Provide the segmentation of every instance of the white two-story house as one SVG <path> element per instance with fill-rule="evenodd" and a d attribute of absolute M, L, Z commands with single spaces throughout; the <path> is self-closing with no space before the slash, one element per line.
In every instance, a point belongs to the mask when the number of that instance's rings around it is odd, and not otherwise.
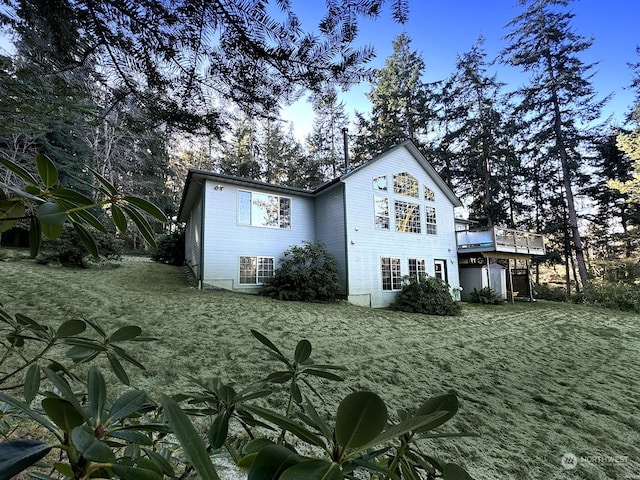
<path fill-rule="evenodd" d="M 278 266 L 278 262 L 287 248 L 305 242 L 321 242 L 336 259 L 343 288 L 340 294 L 355 304 L 374 307 L 388 306 L 401 288 L 403 276 L 424 273 L 442 278 L 453 288 L 459 287 L 459 279 L 454 208 L 462 204 L 412 142 L 407 141 L 349 172 L 312 190 L 300 189 L 198 170 L 189 170 L 177 219 L 186 224 L 186 261 L 201 286 L 212 286 L 237 291 L 255 292 Z"/>

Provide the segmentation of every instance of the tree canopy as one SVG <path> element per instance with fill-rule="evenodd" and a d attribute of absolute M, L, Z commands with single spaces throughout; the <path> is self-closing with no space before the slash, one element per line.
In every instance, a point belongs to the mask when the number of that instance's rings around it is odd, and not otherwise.
<path fill-rule="evenodd" d="M 12 27 L 21 40 L 39 44 L 38 55 L 31 56 L 34 63 L 45 62 L 59 72 L 77 71 L 88 67 L 113 90 L 115 103 L 131 98 L 153 112 L 158 123 L 166 122 L 189 131 L 199 128 L 217 132 L 224 126 L 226 102 L 230 101 L 246 112 L 268 115 L 285 102 L 295 99 L 302 89 L 317 90 L 328 82 L 345 86 L 364 79 L 368 72 L 366 64 L 375 55 L 371 46 L 354 47 L 360 18 L 377 18 L 386 2 L 390 4 L 393 18 L 401 23 L 406 20 L 409 8 L 407 0 L 356 0 L 348 2 L 329 1 L 316 31 L 305 30 L 290 1 L 269 2 L 265 0 L 227 2 L 186 0 L 171 1 L 143 0 L 132 2 L 125 0 L 7 0 L 1 15 L 2 22 Z"/>

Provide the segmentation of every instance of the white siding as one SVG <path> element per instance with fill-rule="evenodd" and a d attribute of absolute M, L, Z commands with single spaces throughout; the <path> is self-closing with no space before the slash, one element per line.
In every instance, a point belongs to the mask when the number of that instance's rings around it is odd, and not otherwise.
<path fill-rule="evenodd" d="M 185 261 L 192 271 L 196 279 L 200 281 L 200 266 L 202 242 L 201 243 L 202 201 L 201 195 L 189 213 L 189 217 L 186 225 L 185 236 Z"/>
<path fill-rule="evenodd" d="M 349 296 L 360 297 L 370 295 L 370 303 L 372 307 L 383 307 L 392 302 L 398 292 L 382 291 L 381 266 L 381 257 L 396 257 L 401 259 L 401 275 L 408 275 L 408 258 L 420 258 L 425 260 L 427 274 L 434 276 L 434 260 L 439 259 L 446 260 L 447 264 L 448 281 L 451 287 L 459 287 L 454 220 L 454 208 L 451 202 L 405 147 L 395 150 L 345 179 L 345 201 L 347 214 L 346 225 L 346 238 L 349 284 Z M 402 200 L 421 204 L 421 234 L 395 232 L 393 219 L 393 199 Z M 420 188 L 419 199 L 393 194 L 393 173 L 408 172 L 419 180 Z M 376 229 L 374 223 L 374 196 L 387 196 L 390 201 L 390 230 Z M 425 222 L 424 205 L 435 206 L 437 218 L 437 235 L 425 235 Z M 388 192 L 383 192 L 372 188 L 372 178 L 386 174 L 388 178 Z M 423 196 L 424 185 L 435 192 L 435 202 L 426 202 Z"/>
<path fill-rule="evenodd" d="M 339 183 L 338 184 L 321 193 L 316 197 L 315 214 L 315 221 L 316 241 L 322 243 L 326 248 L 329 253 L 335 257 L 338 268 L 338 272 L 342 286 L 342 290 L 338 293 L 345 295 L 347 292 L 347 264 L 345 242 L 345 222 L 344 191 L 343 184 Z"/>
<path fill-rule="evenodd" d="M 258 256 L 275 257 L 276 263 L 286 249 L 293 244 L 299 245 L 304 241 L 314 242 L 314 218 L 313 199 L 305 197 L 278 193 L 277 195 L 291 197 L 291 229 L 268 228 L 238 224 L 237 208 L 238 190 L 269 193 L 274 193 L 262 190 L 258 187 L 240 187 L 220 182 L 207 181 L 205 185 L 206 211 L 204 226 L 204 234 L 205 250 L 203 272 L 203 280 L 205 284 L 236 290 L 250 291 L 256 287 L 238 285 L 239 256 Z"/>

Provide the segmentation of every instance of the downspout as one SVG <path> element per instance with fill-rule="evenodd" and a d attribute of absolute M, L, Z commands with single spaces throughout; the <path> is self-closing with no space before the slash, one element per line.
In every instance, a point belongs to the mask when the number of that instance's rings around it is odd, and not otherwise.
<path fill-rule="evenodd" d="M 204 265 L 205 237 L 204 233 L 205 225 L 205 219 L 206 191 L 206 187 L 207 183 L 205 179 L 203 184 L 201 196 L 202 205 L 201 206 L 201 210 L 200 229 L 201 233 L 200 252 L 200 256 L 199 263 L 200 261 L 199 276 L 200 277 L 198 280 L 200 289 L 204 288 L 203 278 L 204 280 Z"/>

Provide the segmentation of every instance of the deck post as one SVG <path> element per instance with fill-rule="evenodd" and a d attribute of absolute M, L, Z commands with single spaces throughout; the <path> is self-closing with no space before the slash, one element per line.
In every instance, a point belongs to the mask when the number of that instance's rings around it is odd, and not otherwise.
<path fill-rule="evenodd" d="M 515 302 L 514 295 L 513 282 L 511 266 L 511 259 L 507 257 L 507 269 L 509 277 L 509 284 L 510 284 L 509 288 L 511 299 L 511 303 L 514 304 Z M 515 263 L 516 259 L 514 259 Z"/>

